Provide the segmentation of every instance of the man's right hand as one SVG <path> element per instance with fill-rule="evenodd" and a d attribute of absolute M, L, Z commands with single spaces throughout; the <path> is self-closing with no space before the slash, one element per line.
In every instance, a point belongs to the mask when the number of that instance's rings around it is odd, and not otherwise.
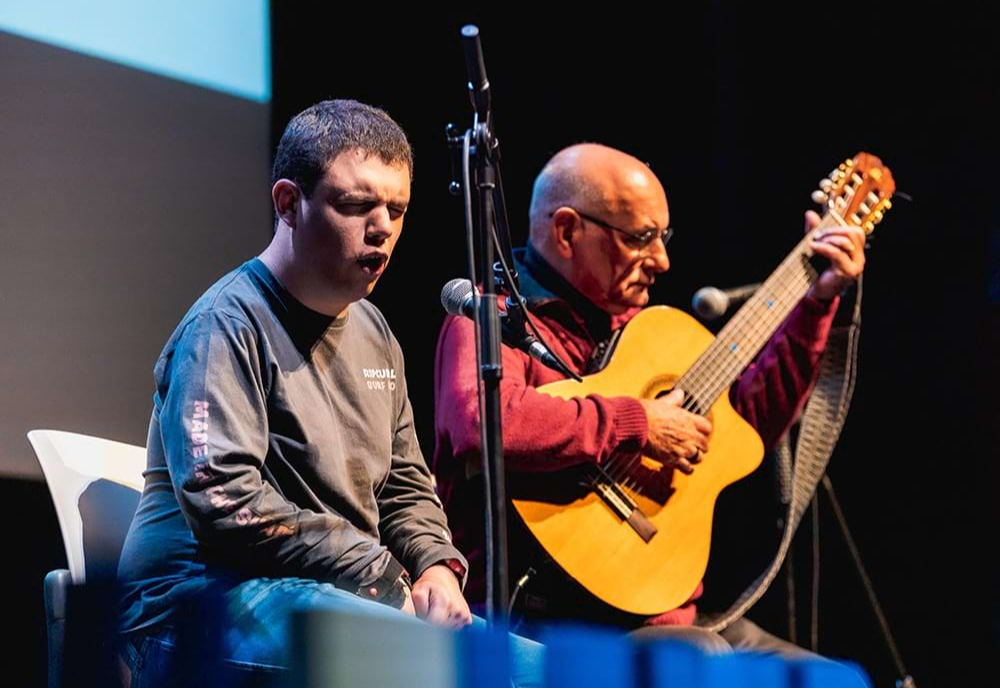
<path fill-rule="evenodd" d="M 680 407 L 684 399 L 683 391 L 676 389 L 666 396 L 655 400 L 643 399 L 639 400 L 645 409 L 648 421 L 648 432 L 646 445 L 642 451 L 644 455 L 660 462 L 667 468 L 675 468 L 685 474 L 693 473 L 695 464 L 700 460 L 700 453 L 708 451 L 708 437 L 712 430 L 712 424 L 705 417 L 686 411 Z"/>

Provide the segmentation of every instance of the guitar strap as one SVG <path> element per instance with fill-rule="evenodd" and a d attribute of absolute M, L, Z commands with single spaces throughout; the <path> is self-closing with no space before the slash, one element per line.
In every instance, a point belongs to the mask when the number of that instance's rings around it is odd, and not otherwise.
<path fill-rule="evenodd" d="M 767 569 L 745 590 L 724 614 L 708 617 L 702 626 L 711 631 L 721 631 L 740 618 L 762 597 L 778 574 L 787 554 L 802 516 L 811 501 L 824 474 L 845 422 L 856 380 L 861 317 L 862 280 L 858 279 L 850 322 L 845 325 L 834 324 L 820 363 L 820 372 L 814 389 L 806 405 L 800 421 L 800 428 L 793 461 L 787 437 L 779 446 L 779 472 L 782 502 L 787 505 L 783 534 L 774 559 Z"/>

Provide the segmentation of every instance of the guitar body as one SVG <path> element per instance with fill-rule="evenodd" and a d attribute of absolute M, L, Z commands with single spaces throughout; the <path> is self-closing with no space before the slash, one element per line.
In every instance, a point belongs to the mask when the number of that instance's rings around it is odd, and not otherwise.
<path fill-rule="evenodd" d="M 556 502 L 516 499 L 512 502 L 529 530 L 562 569 L 591 593 L 612 606 L 633 614 L 652 615 L 684 605 L 703 577 L 708 562 L 714 507 L 718 496 L 724 488 L 755 470 L 763 459 L 763 443 L 754 429 L 732 409 L 726 390 L 712 406 L 708 418 L 714 423 L 709 448 L 691 476 L 670 470 L 671 494 L 663 504 L 623 487 L 626 492 L 657 530 L 647 543 L 595 493 L 581 489 L 579 499 Z M 643 309 L 625 328 L 609 365 L 602 371 L 579 382 L 568 380 L 542 386 L 539 391 L 560 398 L 583 397 L 590 394 L 654 398 L 670 390 L 714 340 L 713 335 L 693 318 L 680 310 L 662 306 Z M 644 457 L 642 461 L 647 468 L 660 469 L 659 463 Z"/>

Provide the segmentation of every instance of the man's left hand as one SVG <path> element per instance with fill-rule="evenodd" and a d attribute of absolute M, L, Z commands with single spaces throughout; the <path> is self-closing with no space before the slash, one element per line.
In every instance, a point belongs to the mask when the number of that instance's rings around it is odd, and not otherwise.
<path fill-rule="evenodd" d="M 855 282 L 863 271 L 865 263 L 864 249 L 867 236 L 860 227 L 854 226 L 845 227 L 833 226 L 820 231 L 810 243 L 814 253 L 829 259 L 832 264 L 821 275 L 811 289 L 811 295 L 817 299 L 829 301 Z M 809 232 L 819 224 L 821 218 L 814 212 L 810 211 L 806 213 L 806 228 Z"/>
<path fill-rule="evenodd" d="M 449 628 L 456 629 L 466 626 L 472 621 L 471 613 L 462 593 L 456 576 L 448 566 L 439 564 L 427 568 L 413 584 L 412 597 L 417 616 L 431 623 Z"/>

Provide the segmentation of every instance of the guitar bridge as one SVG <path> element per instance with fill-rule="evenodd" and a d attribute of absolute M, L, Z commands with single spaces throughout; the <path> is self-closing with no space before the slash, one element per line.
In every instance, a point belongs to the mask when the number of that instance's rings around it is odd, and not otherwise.
<path fill-rule="evenodd" d="M 657 532 L 657 528 L 652 523 L 638 507 L 632 510 L 627 521 L 629 524 L 643 540 L 647 544 Z"/>
<path fill-rule="evenodd" d="M 657 532 L 657 529 L 636 504 L 622 489 L 620 485 L 602 472 L 603 476 L 595 477 L 593 484 L 593 488 L 597 494 L 620 519 L 628 524 L 644 542 L 648 543 Z"/>

